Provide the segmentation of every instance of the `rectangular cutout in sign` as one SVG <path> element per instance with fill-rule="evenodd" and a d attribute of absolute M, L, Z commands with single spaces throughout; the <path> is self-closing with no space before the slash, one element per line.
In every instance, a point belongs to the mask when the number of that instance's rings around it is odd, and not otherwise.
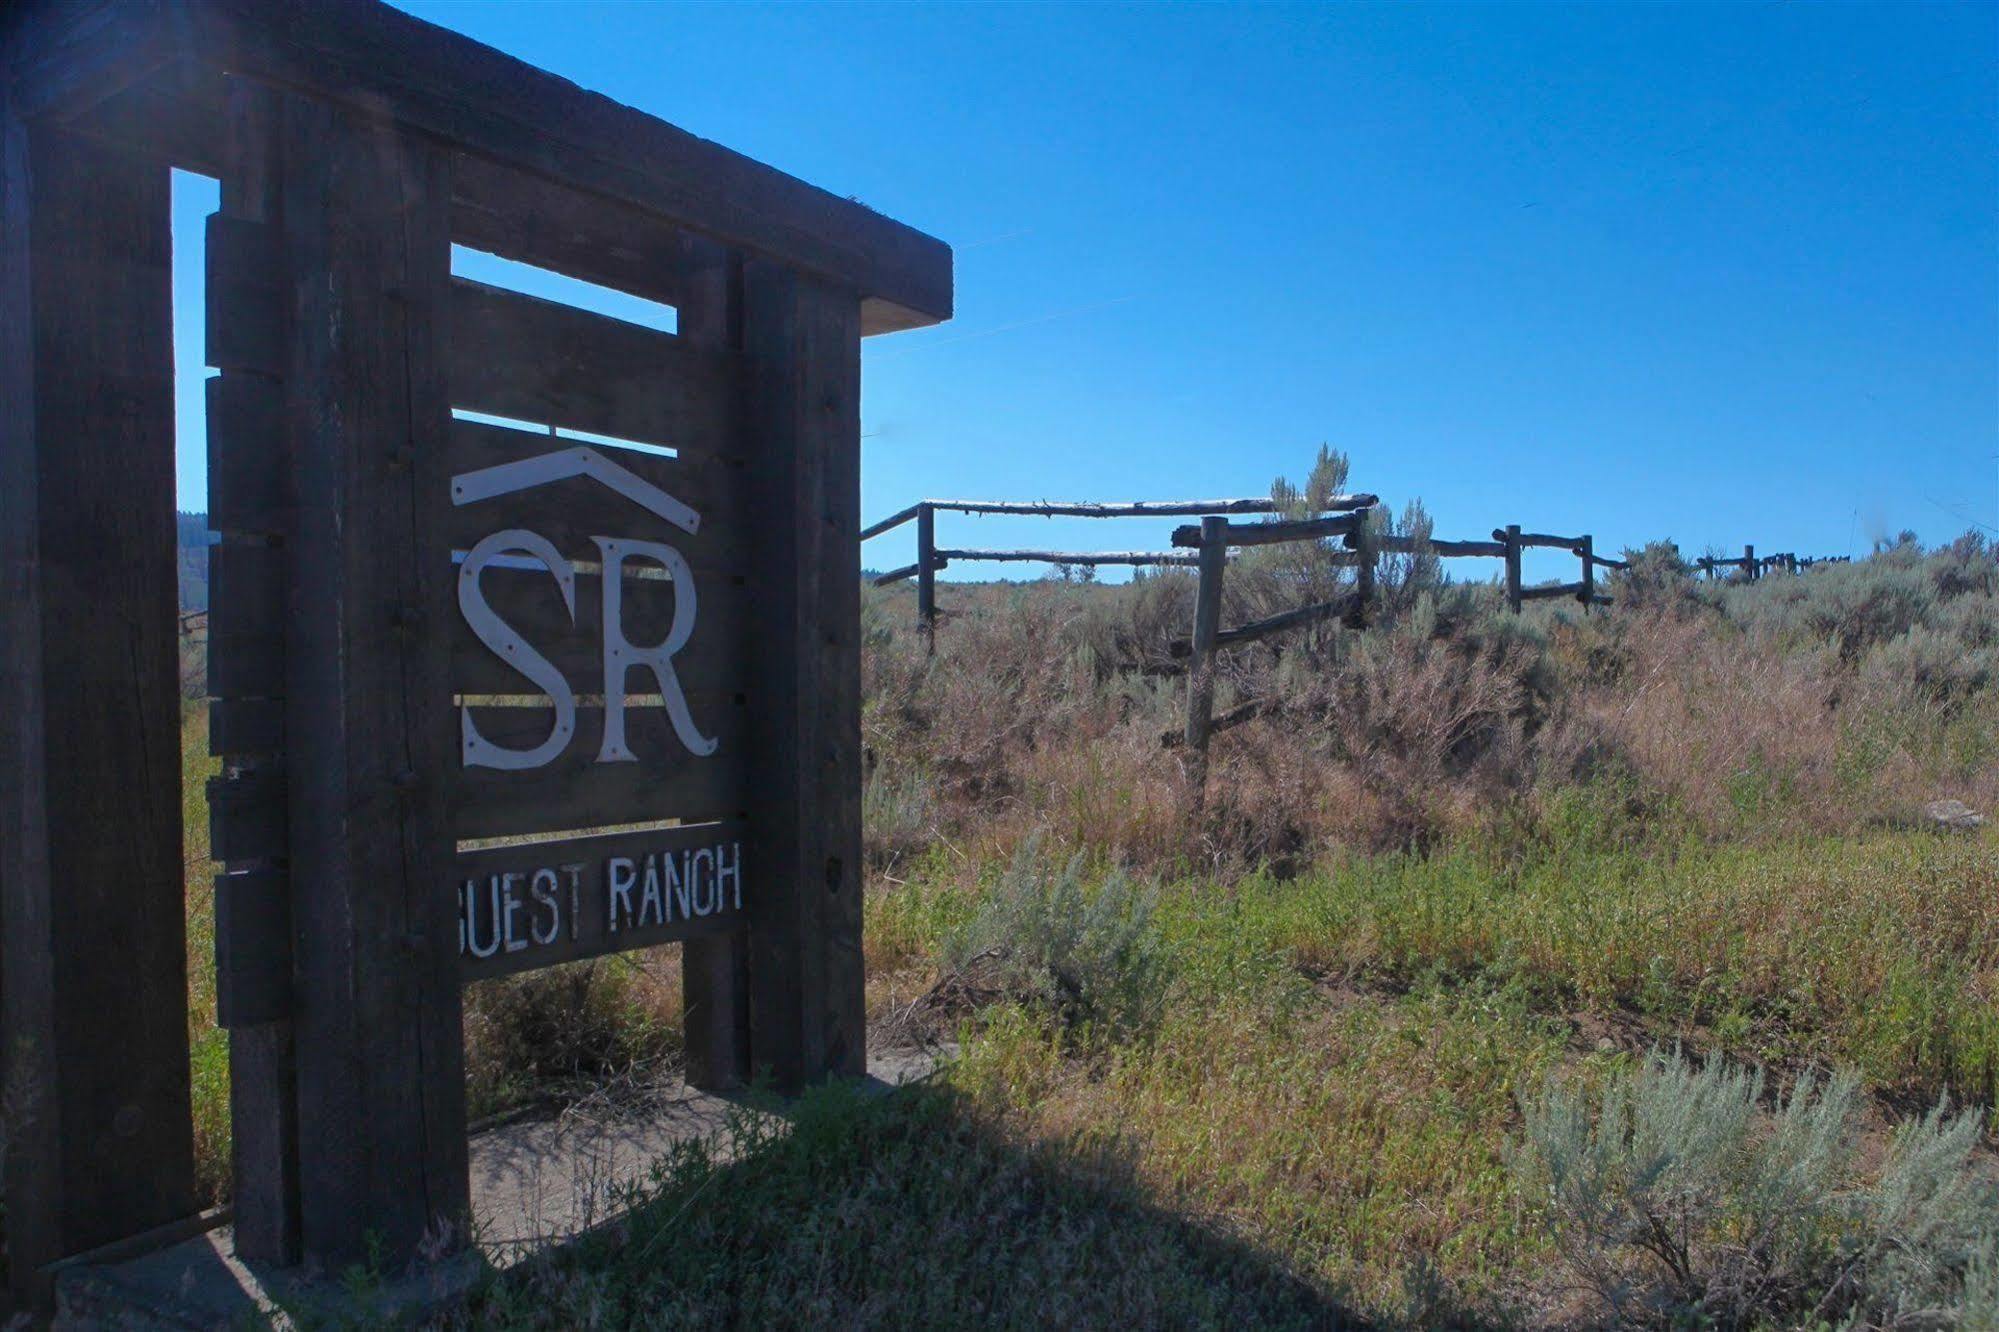
<path fill-rule="evenodd" d="M 728 821 L 498 846 L 459 854 L 456 873 L 461 973 L 465 981 L 487 979 L 555 964 L 726 931 L 739 926 L 755 886 L 746 879 L 742 822 Z"/>

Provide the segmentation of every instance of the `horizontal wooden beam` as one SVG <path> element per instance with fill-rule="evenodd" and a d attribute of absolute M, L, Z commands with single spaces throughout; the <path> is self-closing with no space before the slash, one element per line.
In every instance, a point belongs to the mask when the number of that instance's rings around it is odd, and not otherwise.
<path fill-rule="evenodd" d="M 967 513 L 1048 516 L 1107 517 L 1159 517 L 1278 513 L 1277 502 L 1262 497 L 1182 500 L 1111 502 L 1081 501 L 992 501 L 949 499 L 923 500 L 933 509 Z M 1344 512 L 1367 507 L 1379 502 L 1374 495 L 1357 494 L 1332 496 L 1324 504 L 1323 512 Z"/>
<path fill-rule="evenodd" d="M 1563 549 L 1579 554 L 1583 539 L 1579 537 L 1566 537 L 1544 534 L 1522 532 L 1516 538 L 1520 547 Z M 1495 541 L 1503 542 L 1507 540 L 1506 528 L 1494 529 L 1493 536 Z"/>
<path fill-rule="evenodd" d="M 1519 597 L 1524 601 L 1547 600 L 1564 598 L 1575 599 L 1581 597 L 1583 590 L 1583 583 L 1573 582 L 1520 589 Z"/>
<path fill-rule="evenodd" d="M 1313 540 L 1348 535 L 1358 531 L 1365 518 L 1364 512 L 1350 512 L 1332 516 L 1261 523 L 1231 523 L 1225 528 L 1226 544 L 1231 547 L 1245 547 Z M 1201 546 L 1201 529 L 1199 525 L 1185 525 L 1174 529 L 1171 542 L 1175 547 L 1192 548 Z"/>
<path fill-rule="evenodd" d="M 1209 736 L 1231 729 L 1263 716 L 1274 714 L 1281 707 L 1282 699 L 1277 697 L 1265 697 L 1244 703 L 1211 720 L 1208 727 Z M 1174 728 L 1161 733 L 1161 746 L 1168 748 L 1180 748 L 1185 744 L 1184 728 Z"/>
<path fill-rule="evenodd" d="M 887 586 L 915 576 L 919 571 L 919 565 L 911 564 L 875 576 L 871 581 L 871 585 L 877 587 Z"/>
<path fill-rule="evenodd" d="M 118 89 L 150 96 L 148 115 L 123 118 L 116 129 L 157 151 L 173 150 L 174 164 L 216 174 L 224 141 L 224 72 L 330 99 L 421 132 L 447 145 L 640 210 L 656 219 L 819 276 L 861 297 L 864 334 L 918 327 L 949 319 L 953 309 L 952 255 L 948 245 L 851 199 L 814 186 L 476 41 L 372 0 L 157 0 L 139 4 L 94 0 L 76 7 L 45 5 L 60 21 L 10 28 L 7 78 L 23 101 L 52 115 L 80 115 Z M 191 148 L 200 160 L 178 160 Z"/>
<path fill-rule="evenodd" d="M 1127 565 L 1138 566 L 1161 565 L 1192 566 L 1198 563 L 1198 556 L 1141 551 L 1067 553 L 1031 550 L 952 550 L 936 551 L 938 558 L 946 563 L 957 560 L 1005 562 L 1025 562 L 1078 565 Z"/>
<path fill-rule="evenodd" d="M 1212 499 L 1112 502 L 1082 501 L 997 501 L 954 499 L 930 499 L 917 502 L 861 530 L 860 540 L 865 541 L 913 520 L 923 507 L 945 511 L 987 515 L 1064 516 L 1098 518 L 1195 516 L 1225 514 L 1263 514 L 1279 512 L 1278 503 L 1266 498 L 1220 498 Z M 1324 512 L 1348 512 L 1378 504 L 1378 496 L 1363 493 L 1329 496 L 1323 507 Z"/>
<path fill-rule="evenodd" d="M 777 891 L 773 882 L 758 878 L 754 855 L 744 858 L 745 825 L 739 818 L 634 832 L 587 835 L 539 842 L 515 842 L 459 853 L 455 866 L 463 940 L 459 955 L 460 975 L 468 983 L 545 966 L 743 928 L 745 896 Z"/>
<path fill-rule="evenodd" d="M 924 505 L 920 503 L 908 507 L 862 530 L 859 536 L 859 541 L 864 542 L 915 519 Z"/>
<path fill-rule="evenodd" d="M 1505 545 L 1500 541 L 1462 541 L 1431 539 L 1420 543 L 1412 537 L 1397 535 L 1384 535 L 1379 542 L 1380 549 L 1386 553 L 1409 554 L 1420 549 L 1441 557 L 1504 557 Z"/>
<path fill-rule="evenodd" d="M 1273 634 L 1329 618 L 1347 616 L 1359 610 L 1363 603 L 1358 594 L 1351 593 L 1334 599 L 1283 612 L 1236 628 L 1218 631 L 1214 645 L 1219 648 L 1255 641 Z M 1169 644 L 1169 654 L 1177 659 L 1191 655 L 1191 639 L 1173 639 Z"/>

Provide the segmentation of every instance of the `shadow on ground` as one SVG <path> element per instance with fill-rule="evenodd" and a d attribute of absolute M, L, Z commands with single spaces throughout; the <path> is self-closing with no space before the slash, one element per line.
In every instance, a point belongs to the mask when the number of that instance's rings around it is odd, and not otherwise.
<path fill-rule="evenodd" d="M 1007 1140 L 969 1101 L 948 1087 L 921 1083 L 882 1097 L 857 1086 L 823 1087 L 771 1114 L 734 1113 L 719 1140 L 677 1143 L 633 1189 L 630 1212 L 586 1237 L 497 1274 L 442 1325 L 455 1327 L 682 1326 L 821 1327 L 1058 1326 L 1067 1327 L 1231 1326 L 1337 1328 L 1364 1326 L 1326 1293 L 1247 1244 L 1148 1203 L 1129 1157 L 1114 1143 L 1082 1141 L 1026 1146 Z"/>

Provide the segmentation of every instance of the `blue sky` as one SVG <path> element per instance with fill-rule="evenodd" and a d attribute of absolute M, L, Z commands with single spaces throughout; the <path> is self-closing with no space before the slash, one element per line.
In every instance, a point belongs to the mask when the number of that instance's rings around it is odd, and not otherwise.
<path fill-rule="evenodd" d="M 467 1 L 406 8 L 946 239 L 957 251 L 957 319 L 938 328 L 870 340 L 864 349 L 864 513 L 877 517 L 922 496 L 1160 498 L 1264 493 L 1276 474 L 1300 475 L 1322 440 L 1352 454 L 1356 487 L 1427 503 L 1441 536 L 1473 537 L 1511 520 L 1542 531 L 1593 532 L 1601 549 L 1669 535 L 1683 544 L 1845 554 L 1904 526 L 1938 541 L 1999 514 L 1999 7 L 1893 5 L 1268 7 L 487 4 Z M 939 539 L 951 544 L 1128 548 L 1163 543 L 1167 523 L 945 518 Z M 870 544 L 864 559 L 883 568 L 908 558 L 902 536 Z M 180 223 L 214 203 L 199 187 L 182 189 Z M 182 469 L 182 505 L 201 495 L 198 458 Z"/>

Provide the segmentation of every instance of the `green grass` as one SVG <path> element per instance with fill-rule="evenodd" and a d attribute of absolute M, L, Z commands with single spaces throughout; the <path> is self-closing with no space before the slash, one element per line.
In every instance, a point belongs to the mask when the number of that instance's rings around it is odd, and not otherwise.
<path fill-rule="evenodd" d="M 1147 927 L 1164 1003 L 1147 1023 L 1081 1027 L 1030 997 L 1003 998 L 957 1017 L 961 1054 L 929 1089 L 876 1102 L 828 1089 L 788 1110 L 791 1128 L 746 1115 L 726 1142 L 690 1145 L 657 1165 L 629 1221 L 562 1255 L 494 1279 L 462 1320 L 490 1326 L 691 1325 L 1331 1325 L 1350 1312 L 1384 1325 L 1511 1324 L 1559 1316 L 1548 1232 L 1512 1164 L 1520 1095 L 1560 1069 L 1587 1082 L 1629 1063 L 1632 1042 L 1677 1040 L 1783 1068 L 1841 1064 L 1897 1103 L 1999 1100 L 1999 856 L 1992 841 L 1878 830 L 1832 839 L 1718 843 L 1629 820 L 1609 787 L 1554 796 L 1534 823 L 1420 853 L 1335 856 L 1295 878 L 1190 876 L 1159 885 Z M 872 981 L 925 988 L 946 952 L 1003 890 L 1006 870 L 936 847 L 869 893 L 867 936 Z M 197 1145 L 205 1188 L 227 1196 L 227 1041 L 214 1027 L 204 718 L 192 711 L 186 733 L 190 1002 Z M 1599 1051 L 1588 1020 L 1619 1023 L 1626 1040 Z"/>
<path fill-rule="evenodd" d="M 208 715 L 205 705 L 186 705 L 182 729 L 182 798 L 183 802 L 190 1063 L 197 1191 L 209 1203 L 221 1202 L 228 1196 L 230 1165 L 229 1062 L 227 1033 L 217 1027 L 214 961 L 214 899 L 213 868 L 209 859 L 209 815 L 206 780 L 219 771 L 219 762 L 208 755 Z"/>
<path fill-rule="evenodd" d="M 1669 1041 L 1677 1036 L 1763 1063 L 1849 1065 L 1876 1087 L 1930 1101 L 1942 1094 L 1991 1105 L 1999 1096 L 1999 860 L 1991 842 L 1880 831 L 1846 838 L 1762 846 L 1686 844 L 1674 847 L 1565 845 L 1521 861 L 1478 846 L 1433 855 L 1350 859 L 1290 884 L 1247 881 L 1236 892 L 1258 902 L 1244 922 L 1266 946 L 1316 968 L 1401 984 L 1429 976 L 1478 978 L 1523 990 L 1544 1011 L 1637 1016 Z"/>
<path fill-rule="evenodd" d="M 553 1261 L 538 1262 L 495 1283 L 453 1322 L 479 1327 L 680 1326 L 794 1327 L 1325 1326 L 1338 1316 L 1336 1306 L 1270 1256 L 1219 1227 L 1155 1206 L 1129 1154 L 1088 1134 L 1023 1141 L 959 1090 L 945 1084 L 874 1101 L 838 1086 L 808 1095 L 791 1110 L 788 1133 L 746 1115 L 718 1149 L 694 1142 L 657 1164 L 632 1217 Z"/>

